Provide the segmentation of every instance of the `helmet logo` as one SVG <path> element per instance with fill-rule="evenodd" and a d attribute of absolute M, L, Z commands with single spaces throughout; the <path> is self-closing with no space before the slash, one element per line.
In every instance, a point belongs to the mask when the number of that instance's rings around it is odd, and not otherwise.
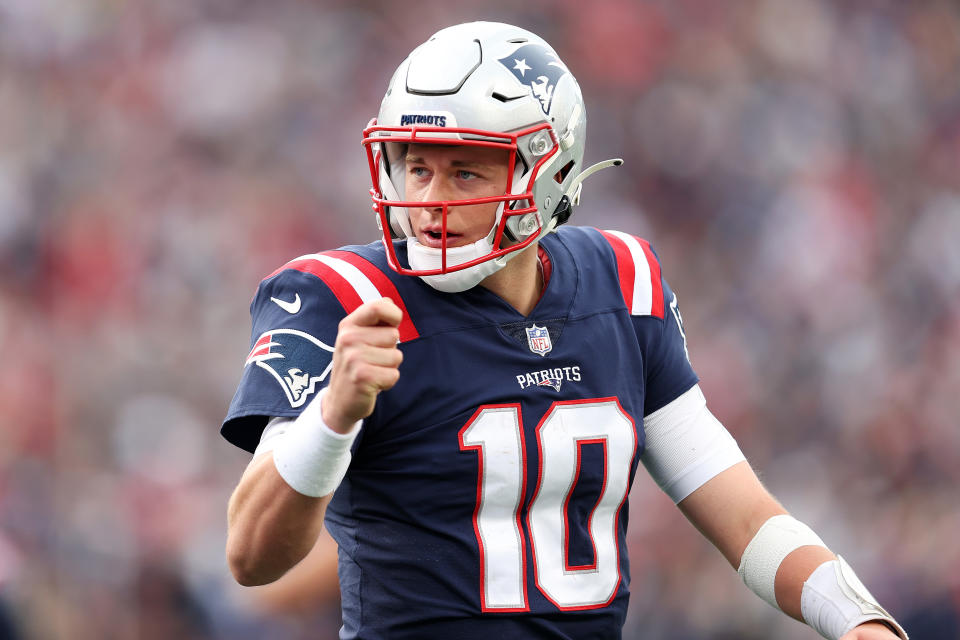
<path fill-rule="evenodd" d="M 530 87 L 532 94 L 539 100 L 544 113 L 549 114 L 555 88 L 561 78 L 569 72 L 556 55 L 546 46 L 539 44 L 527 44 L 517 49 L 513 54 L 499 60 L 520 82 Z"/>

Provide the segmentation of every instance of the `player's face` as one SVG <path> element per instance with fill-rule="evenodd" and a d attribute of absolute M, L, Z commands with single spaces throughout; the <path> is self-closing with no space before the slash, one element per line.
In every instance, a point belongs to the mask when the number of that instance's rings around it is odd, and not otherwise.
<path fill-rule="evenodd" d="M 407 201 L 430 202 L 458 200 L 503 195 L 506 191 L 509 155 L 507 150 L 472 146 L 422 144 L 410 146 L 406 156 L 405 186 Z M 473 243 L 487 235 L 493 227 L 499 202 L 485 204 L 448 207 L 447 224 L 447 247 L 456 247 Z M 424 246 L 438 248 L 442 247 L 442 207 L 409 208 L 410 222 L 417 239 Z"/>

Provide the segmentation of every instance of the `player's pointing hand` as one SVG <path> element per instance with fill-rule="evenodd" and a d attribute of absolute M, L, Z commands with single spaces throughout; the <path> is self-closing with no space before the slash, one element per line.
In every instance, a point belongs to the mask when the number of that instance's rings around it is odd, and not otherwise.
<path fill-rule="evenodd" d="M 404 355 L 397 347 L 399 336 L 398 326 L 402 320 L 402 311 L 391 299 L 384 298 L 363 304 L 347 316 L 340 322 L 335 346 L 330 384 L 323 401 L 322 413 L 324 421 L 331 429 L 343 433 L 348 432 L 357 420 L 361 420 L 372 413 L 379 392 L 393 387 L 399 379 L 399 366 Z"/>

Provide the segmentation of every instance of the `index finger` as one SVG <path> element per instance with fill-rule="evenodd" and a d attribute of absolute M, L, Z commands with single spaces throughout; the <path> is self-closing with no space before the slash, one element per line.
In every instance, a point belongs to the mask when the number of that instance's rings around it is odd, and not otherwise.
<path fill-rule="evenodd" d="M 389 298 L 384 298 L 362 304 L 348 316 L 353 323 L 359 326 L 399 326 L 403 318 L 403 314 L 400 308 Z"/>

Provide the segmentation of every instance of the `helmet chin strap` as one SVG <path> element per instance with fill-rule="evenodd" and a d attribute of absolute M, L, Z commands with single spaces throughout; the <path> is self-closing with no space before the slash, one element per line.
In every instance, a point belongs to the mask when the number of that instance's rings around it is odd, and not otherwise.
<path fill-rule="evenodd" d="M 486 278 L 501 269 L 506 263 L 520 252 L 516 251 L 457 271 L 431 276 L 420 276 L 423 281 L 437 290 L 448 293 L 461 292 L 473 288 Z M 415 237 L 407 239 L 408 259 L 411 268 L 418 270 L 433 270 L 442 268 L 443 250 L 424 246 Z M 446 249 L 447 267 L 456 266 L 489 254 L 493 250 L 489 235 L 471 244 Z"/>
<path fill-rule="evenodd" d="M 461 270 L 432 276 L 418 276 L 426 283 L 437 290 L 448 293 L 462 292 L 477 286 L 482 280 L 503 268 L 509 260 L 516 256 L 521 251 L 515 251 Z M 501 202 L 497 210 L 494 225 L 486 236 L 471 244 L 446 249 L 446 267 L 456 266 L 487 255 L 494 250 L 493 242 L 506 202 Z M 414 236 L 407 238 L 408 260 L 412 269 L 419 270 L 440 270 L 443 264 L 443 250 L 424 246 Z"/>

